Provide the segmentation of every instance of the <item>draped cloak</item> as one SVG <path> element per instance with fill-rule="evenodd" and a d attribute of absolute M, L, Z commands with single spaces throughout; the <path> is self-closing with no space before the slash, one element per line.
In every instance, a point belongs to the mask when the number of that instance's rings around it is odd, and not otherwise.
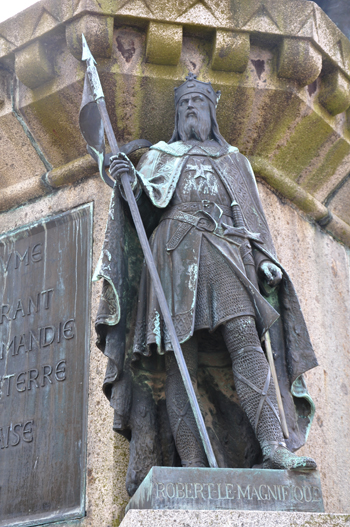
<path fill-rule="evenodd" d="M 251 240 L 256 266 L 263 260 L 269 260 L 281 268 L 283 277 L 278 289 L 265 298 L 249 280 L 240 262 L 232 262 L 235 274 L 248 292 L 255 311 L 255 318 L 260 337 L 269 329 L 290 436 L 286 446 L 295 451 L 305 443 L 314 413 L 314 406 L 303 379 L 303 373 L 318 365 L 294 288 L 288 274 L 278 261 L 272 239 L 262 207 L 254 175 L 249 162 L 235 147 L 216 143 L 193 146 L 179 141 L 170 145 L 163 142 L 154 145 L 141 159 L 137 169 L 138 188 L 139 208 L 151 236 L 151 245 L 154 251 L 154 227 L 168 209 L 183 169 L 190 157 L 197 155 L 208 159 L 224 187 L 232 203 L 238 202 L 247 231 L 260 234 L 259 241 Z M 115 184 L 112 196 L 103 249 L 94 279 L 104 278 L 99 311 L 96 318 L 97 345 L 109 358 L 104 386 L 104 391 L 115 411 L 114 429 L 127 437 L 138 451 L 137 425 L 132 417 L 134 407 L 139 399 L 145 398 L 152 404 L 163 397 L 163 388 L 159 386 L 160 357 L 148 357 L 151 353 L 148 345 L 142 310 L 146 301 L 138 287 L 142 267 L 141 289 L 145 287 L 147 274 L 129 215 L 119 189 Z M 201 238 L 194 228 L 187 236 L 187 243 L 181 242 L 171 255 L 167 254 L 166 258 L 175 258 L 174 265 L 158 267 L 164 287 L 171 282 L 170 291 L 186 288 L 186 295 L 179 295 L 180 301 L 170 302 L 171 312 L 180 342 L 184 342 L 193 334 Z M 147 472 L 147 464 L 172 464 L 163 449 L 163 455 L 151 453 L 143 468 L 131 453 L 127 479 L 133 488 L 128 492 L 132 494 Z M 149 431 L 150 442 L 157 440 L 163 434 L 158 407 L 147 421 L 149 427 L 155 427 L 156 431 Z M 159 331 L 161 314 L 155 312 L 152 341 L 160 354 L 164 352 L 164 338 Z M 112 350 L 106 345 L 106 327 L 116 325 L 118 329 L 118 344 Z M 173 230 L 167 233 L 166 245 L 179 222 L 172 220 Z M 148 395 L 138 389 L 140 384 L 147 385 Z M 185 262 L 187 270 L 178 271 L 180 262 Z M 152 371 L 152 380 L 143 373 L 147 370 Z M 148 414 L 143 405 L 138 414 Z M 133 361 L 141 357 L 139 366 Z M 187 249 L 192 242 L 192 251 Z M 226 241 L 221 248 L 229 245 Z"/>

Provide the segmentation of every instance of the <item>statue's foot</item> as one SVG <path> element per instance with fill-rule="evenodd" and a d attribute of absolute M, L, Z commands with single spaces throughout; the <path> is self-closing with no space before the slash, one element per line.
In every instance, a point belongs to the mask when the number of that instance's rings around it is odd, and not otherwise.
<path fill-rule="evenodd" d="M 312 458 L 304 456 L 299 456 L 289 451 L 283 443 L 276 444 L 271 444 L 264 447 L 263 452 L 264 457 L 263 466 L 264 469 L 273 469 L 296 470 L 301 469 L 312 470 L 317 468 L 316 462 Z"/>

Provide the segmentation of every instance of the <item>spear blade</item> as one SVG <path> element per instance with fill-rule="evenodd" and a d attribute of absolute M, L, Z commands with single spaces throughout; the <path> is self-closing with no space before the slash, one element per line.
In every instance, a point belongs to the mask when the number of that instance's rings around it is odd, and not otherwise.
<path fill-rule="evenodd" d="M 82 34 L 82 61 L 87 61 L 87 70 L 86 72 L 88 76 L 90 83 L 90 87 L 95 101 L 98 102 L 98 100 L 102 98 L 104 99 L 104 95 L 102 87 L 97 70 L 96 65 L 95 67 L 96 62 L 90 50 L 85 38 L 84 34 Z"/>
<path fill-rule="evenodd" d="M 82 61 L 88 60 L 92 60 L 95 65 L 96 63 L 96 62 L 90 50 L 85 37 L 83 33 L 82 35 Z"/>

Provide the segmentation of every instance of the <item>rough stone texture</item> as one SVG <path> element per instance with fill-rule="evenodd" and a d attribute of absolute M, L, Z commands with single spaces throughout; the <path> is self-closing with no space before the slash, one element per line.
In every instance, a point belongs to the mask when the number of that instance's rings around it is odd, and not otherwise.
<path fill-rule="evenodd" d="M 20 179 L 22 181 L 34 177 L 40 177 L 45 171 L 45 167 L 39 157 L 32 145 L 31 141 L 25 133 L 21 124 L 12 109 L 12 105 L 15 105 L 16 101 L 11 99 L 11 90 L 15 91 L 17 86 L 8 75 L 0 79 L 0 96 L 4 101 L 0 106 L 0 126 L 1 130 L 0 137 L 0 189 L 13 185 Z"/>
<path fill-rule="evenodd" d="M 350 313 L 349 250 L 336 242 L 319 228 L 307 222 L 288 205 L 284 204 L 263 186 L 258 185 L 279 258 L 290 274 L 296 289 L 320 366 L 307 374 L 306 378 L 309 390 L 315 401 L 317 411 L 306 446 L 298 452 L 302 454 L 314 456 L 317 461 L 320 474 L 325 508 L 325 512 L 350 513 L 350 505 L 348 489 L 350 482 L 350 471 L 348 438 L 350 434 L 350 418 L 348 410 L 348 399 L 350 391 L 350 359 L 349 348 L 350 336 L 349 319 Z"/>
<path fill-rule="evenodd" d="M 182 44 L 182 25 L 159 23 L 150 21 L 148 29 L 146 43 L 146 61 L 155 64 L 160 64 L 177 65 L 181 56 Z"/>
<path fill-rule="evenodd" d="M 66 25 L 66 39 L 67 45 L 71 53 L 77 60 L 81 60 L 82 52 L 82 33 L 89 43 L 89 47 L 91 52 L 95 58 L 107 58 L 111 57 L 113 33 L 114 19 L 115 18 L 101 15 L 86 15 L 74 20 Z"/>
<path fill-rule="evenodd" d="M 154 510 L 148 511 L 137 511 L 133 510 L 128 512 L 125 518 L 121 524 L 121 527 L 161 527 L 165 526 L 174 527 L 284 527 L 309 527 L 313 526 L 326 527 L 344 527 L 350 525 L 350 517 L 346 515 L 318 514 L 302 513 L 263 512 L 213 511 L 158 511 Z"/>
<path fill-rule="evenodd" d="M 29 88 L 34 89 L 52 79 L 54 75 L 52 64 L 49 59 L 45 47 L 41 41 L 38 40 L 30 44 L 16 53 L 15 68 L 16 74 L 19 80 Z"/>
<path fill-rule="evenodd" d="M 310 84 L 316 80 L 321 72 L 322 66 L 322 55 L 309 41 L 289 38 L 284 38 L 281 45 L 278 70 L 278 76 L 289 79 L 295 79 L 302 87 Z"/>
<path fill-rule="evenodd" d="M 212 63 L 211 65 L 213 70 L 228 71 L 226 72 L 234 71 L 240 73 L 244 72 L 248 64 L 250 48 L 250 41 L 249 34 L 245 33 L 240 33 L 218 29 L 216 32 L 214 44 L 213 48 Z"/>
<path fill-rule="evenodd" d="M 331 115 L 336 115 L 348 109 L 350 105 L 350 82 L 340 71 L 336 71 L 323 77 L 321 81 L 321 88 L 319 96 L 319 99 L 321 103 L 328 111 Z"/>
<path fill-rule="evenodd" d="M 341 189 L 341 192 L 337 192 L 334 196 L 330 201 L 333 213 L 338 214 L 338 211 L 348 211 L 341 214 L 345 221 L 350 225 L 350 209 L 349 205 L 350 201 L 350 178 L 348 177 L 344 182 Z"/>

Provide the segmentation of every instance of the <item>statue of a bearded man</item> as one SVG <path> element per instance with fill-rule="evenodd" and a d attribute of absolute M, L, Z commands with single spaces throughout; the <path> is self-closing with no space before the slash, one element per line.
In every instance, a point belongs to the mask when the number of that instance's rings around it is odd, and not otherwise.
<path fill-rule="evenodd" d="M 109 359 L 104 389 L 115 411 L 114 429 L 130 439 L 130 460 L 126 487 L 132 495 L 153 465 L 181 465 L 185 467 L 206 467 L 208 463 L 195 420 L 147 268 L 139 257 L 139 250 L 125 204 L 120 178 L 127 171 L 150 235 L 151 248 L 186 363 L 200 404 L 219 465 L 223 467 L 249 467 L 258 462 L 268 469 L 312 469 L 317 466 L 311 458 L 299 457 L 292 452 L 305 443 L 314 408 L 301 374 L 317 364 L 294 289 L 288 275 L 278 262 L 249 161 L 221 136 L 216 119 L 216 106 L 220 95 L 210 84 L 198 81 L 192 73 L 175 91 L 175 130 L 169 142 L 158 142 L 142 157 L 136 170 L 125 154 L 111 158 L 110 174 L 117 181 L 112 199 L 104 247 L 97 274 L 105 280 L 96 324 L 99 346 Z M 269 329 L 271 336 L 290 435 L 287 445 L 281 427 L 274 383 L 261 341 Z"/>

